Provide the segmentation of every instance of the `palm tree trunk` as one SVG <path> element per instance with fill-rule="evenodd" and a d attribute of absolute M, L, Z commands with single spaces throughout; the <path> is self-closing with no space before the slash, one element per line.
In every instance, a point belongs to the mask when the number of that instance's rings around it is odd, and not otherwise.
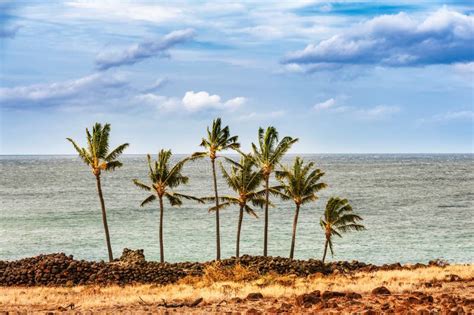
<path fill-rule="evenodd" d="M 163 263 L 164 263 L 164 254 L 163 235 L 163 216 L 164 210 L 163 201 L 163 197 L 159 195 L 160 213 L 159 233 L 160 253 L 160 262 Z"/>
<path fill-rule="evenodd" d="M 292 240 L 290 252 L 290 259 L 293 259 L 294 255 L 295 242 L 296 238 L 296 231 L 298 218 L 300 206 L 298 205 L 296 205 L 296 209 L 294 217 L 293 225 Z"/>
<path fill-rule="evenodd" d="M 268 234 L 268 217 L 269 197 L 269 176 L 265 176 L 265 212 L 264 217 L 265 215 L 264 222 L 264 249 L 263 256 L 266 257 L 267 255 Z"/>
<path fill-rule="evenodd" d="M 220 260 L 221 256 L 220 239 L 220 231 L 219 210 L 219 202 L 218 197 L 217 182 L 215 164 L 215 159 L 211 159 L 213 175 L 214 189 L 216 205 L 216 240 L 217 260 Z"/>
<path fill-rule="evenodd" d="M 107 248 L 108 252 L 109 260 L 111 263 L 113 260 L 113 256 L 108 226 L 106 214 L 106 212 L 104 200 L 102 192 L 101 185 L 100 175 L 96 175 L 96 180 L 99 198 L 100 199 L 102 214 L 102 218 L 105 232 Z"/>
<path fill-rule="evenodd" d="M 326 238 L 323 257 L 322 260 L 323 264 L 324 262 L 326 257 L 327 251 L 329 240 L 330 239 Z"/>
<path fill-rule="evenodd" d="M 236 250 L 236 255 L 237 259 L 239 257 L 240 247 L 240 239 L 241 229 L 243 217 L 243 206 L 241 206 L 240 209 L 238 225 L 237 233 Z"/>

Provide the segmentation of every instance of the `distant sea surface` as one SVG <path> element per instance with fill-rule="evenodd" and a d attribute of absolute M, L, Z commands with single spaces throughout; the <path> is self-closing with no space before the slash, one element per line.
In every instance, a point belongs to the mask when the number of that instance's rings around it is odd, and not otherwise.
<path fill-rule="evenodd" d="M 324 235 L 318 223 L 329 196 L 341 196 L 349 199 L 355 211 L 363 217 L 367 231 L 350 233 L 334 240 L 335 260 L 356 260 L 379 264 L 395 262 L 409 263 L 422 262 L 438 258 L 453 262 L 474 262 L 474 154 L 417 155 L 353 154 L 332 155 L 303 155 L 306 160 L 315 162 L 326 174 L 323 179 L 330 187 L 320 192 L 320 200 L 301 208 L 297 235 L 295 256 L 300 259 L 321 258 L 323 251 Z M 0 156 L 0 260 L 11 260 L 45 253 L 64 252 L 78 259 L 106 260 L 107 255 L 95 180 L 90 170 L 76 156 Z M 145 155 L 126 155 L 122 157 L 124 167 L 112 173 L 104 173 L 102 181 L 114 255 L 119 257 L 123 248 L 143 248 L 147 259 L 154 260 L 159 259 L 158 226 L 158 203 L 153 203 L 141 208 L 139 203 L 148 196 L 132 184 L 132 179 L 137 178 L 147 181 L 147 169 Z M 165 205 L 164 224 L 165 259 L 169 261 L 205 261 L 215 258 L 215 215 L 207 212 L 207 206 L 188 202 L 179 208 Z M 294 206 L 273 198 L 276 207 L 270 209 L 269 254 L 284 256 L 289 254 Z M 187 164 L 183 172 L 190 177 L 189 184 L 177 190 L 198 196 L 212 196 L 211 168 L 209 160 L 201 160 Z M 263 210 L 258 210 L 259 219 L 248 216 L 244 217 L 241 240 L 241 254 L 261 255 L 263 242 Z M 235 206 L 221 211 L 222 257 L 234 256 L 238 210 Z M 219 176 L 219 187 L 221 196 L 230 193 Z M 282 163 L 290 163 L 294 156 L 289 155 Z"/>

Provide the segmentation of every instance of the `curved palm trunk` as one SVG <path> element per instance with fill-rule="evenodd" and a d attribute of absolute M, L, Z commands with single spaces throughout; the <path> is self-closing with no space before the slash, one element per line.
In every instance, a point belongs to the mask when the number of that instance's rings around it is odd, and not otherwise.
<path fill-rule="evenodd" d="M 323 264 L 324 262 L 326 257 L 327 251 L 329 240 L 326 236 L 325 246 L 324 248 L 324 252 L 322 260 Z"/>
<path fill-rule="evenodd" d="M 214 188 L 215 197 L 216 203 L 216 240 L 217 260 L 220 260 L 221 256 L 220 239 L 220 231 L 219 210 L 219 202 L 218 197 L 217 182 L 215 164 L 215 159 L 211 159 L 213 176 Z"/>
<path fill-rule="evenodd" d="M 290 259 L 293 259 L 294 255 L 295 242 L 296 238 L 296 231 L 298 219 L 300 207 L 299 205 L 296 205 L 296 209 L 294 217 L 293 225 L 292 240 L 290 252 Z"/>
<path fill-rule="evenodd" d="M 243 206 L 240 206 L 240 210 L 239 217 L 237 233 L 236 250 L 236 255 L 237 259 L 239 257 L 240 249 L 240 239 L 241 229 L 243 217 Z"/>
<path fill-rule="evenodd" d="M 107 248 L 108 252 L 109 260 L 111 263 L 113 260 L 113 256 L 108 226 L 106 214 L 105 204 L 102 192 L 101 185 L 100 175 L 96 175 L 96 180 L 99 198 L 100 199 L 102 214 L 102 218 L 105 232 Z"/>
<path fill-rule="evenodd" d="M 164 254 L 163 235 L 163 214 L 164 210 L 163 201 L 163 197 L 161 196 L 159 196 L 160 211 L 160 215 L 159 234 L 160 252 L 160 262 L 163 263 L 164 261 Z"/>
<path fill-rule="evenodd" d="M 268 233 L 268 217 L 269 197 L 269 176 L 265 176 L 265 212 L 264 217 L 265 215 L 264 222 L 264 249 L 263 256 L 267 256 Z"/>

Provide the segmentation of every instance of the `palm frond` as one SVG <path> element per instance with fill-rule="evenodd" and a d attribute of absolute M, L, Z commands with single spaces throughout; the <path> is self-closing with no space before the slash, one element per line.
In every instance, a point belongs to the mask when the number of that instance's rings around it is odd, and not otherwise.
<path fill-rule="evenodd" d="M 194 161 L 194 160 L 206 157 L 209 155 L 208 152 L 194 152 L 191 156 L 191 160 Z"/>
<path fill-rule="evenodd" d="M 193 196 L 185 194 L 184 194 L 173 192 L 172 194 L 173 196 L 181 199 L 182 198 L 187 200 L 191 200 L 196 201 L 200 203 L 204 203 L 204 201 L 200 198 Z"/>
<path fill-rule="evenodd" d="M 328 242 L 329 247 L 331 255 L 332 256 L 334 256 L 333 244 L 331 239 L 329 239 Z"/>
<path fill-rule="evenodd" d="M 84 148 L 79 147 L 75 142 L 75 141 L 70 138 L 65 138 L 70 142 L 71 142 L 74 148 L 77 152 L 79 156 L 85 164 L 91 165 L 91 159 L 87 152 Z"/>
<path fill-rule="evenodd" d="M 110 161 L 105 163 L 105 167 L 104 170 L 107 171 L 112 171 L 123 166 L 123 164 L 119 161 Z"/>
<path fill-rule="evenodd" d="M 104 160 L 108 162 L 111 161 L 116 160 L 123 152 L 129 145 L 128 143 L 124 143 L 116 148 L 105 157 Z"/>
<path fill-rule="evenodd" d="M 177 196 L 173 194 L 167 193 L 166 192 L 165 196 L 168 200 L 171 206 L 181 206 L 182 204 L 182 200 Z"/>
<path fill-rule="evenodd" d="M 247 205 L 246 204 L 244 208 L 246 212 L 246 213 L 255 217 L 256 218 L 258 218 L 258 216 L 254 210 L 250 207 Z"/>
<path fill-rule="evenodd" d="M 220 209 L 224 209 L 230 206 L 231 204 L 232 206 L 232 203 L 226 202 L 225 203 L 219 204 L 219 206 L 218 207 L 214 206 L 209 208 L 208 211 L 208 212 L 212 212 L 218 210 L 216 209 L 222 210 Z"/>
<path fill-rule="evenodd" d="M 107 153 L 109 149 L 109 142 L 110 128 L 111 130 L 110 124 L 106 123 L 107 124 L 104 124 L 103 128 L 98 127 L 98 135 L 97 133 L 98 138 L 96 140 L 96 144 L 95 142 L 97 153 L 97 157 L 101 159 L 105 159 L 107 155 Z M 114 158 L 113 158 L 109 160 L 114 160 Z"/>
<path fill-rule="evenodd" d="M 229 196 L 219 196 L 218 200 L 225 202 L 229 202 L 234 204 L 238 204 L 239 203 L 239 199 L 235 197 Z M 215 199 L 217 198 L 213 197 L 209 196 L 211 197 L 205 197 L 199 198 L 205 202 L 209 202 L 217 200 Z"/>
<path fill-rule="evenodd" d="M 151 191 L 151 187 L 145 184 L 144 184 L 137 179 L 133 179 L 133 183 L 138 187 L 142 189 L 147 191 Z"/>
<path fill-rule="evenodd" d="M 360 224 L 350 223 L 352 224 L 341 225 L 343 226 L 337 226 L 337 229 L 344 233 L 352 230 L 357 231 L 361 231 L 365 230 L 365 226 Z"/>
<path fill-rule="evenodd" d="M 142 207 L 151 202 L 155 200 L 156 200 L 156 196 L 152 194 L 153 195 L 148 196 L 140 205 Z"/>

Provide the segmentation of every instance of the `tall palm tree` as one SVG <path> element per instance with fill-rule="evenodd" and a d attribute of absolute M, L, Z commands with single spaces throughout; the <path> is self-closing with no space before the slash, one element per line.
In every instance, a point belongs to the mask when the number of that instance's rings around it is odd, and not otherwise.
<path fill-rule="evenodd" d="M 324 217 L 320 221 L 320 226 L 325 232 L 326 242 L 325 240 L 324 252 L 322 260 L 324 263 L 326 256 L 328 246 L 333 256 L 333 246 L 331 236 L 336 235 L 342 238 L 341 234 L 351 230 L 360 231 L 365 229 L 365 227 L 357 222 L 363 220 L 360 216 L 353 213 L 352 208 L 347 199 L 342 199 L 338 197 L 333 197 L 328 200 L 324 214 Z"/>
<path fill-rule="evenodd" d="M 263 255 L 267 257 L 268 231 L 268 224 L 269 216 L 268 218 L 269 196 L 269 179 L 277 164 L 280 162 L 284 155 L 298 139 L 297 138 L 285 137 L 279 142 L 278 133 L 275 127 L 269 126 L 265 132 L 263 128 L 259 128 L 258 135 L 258 147 L 256 144 L 252 143 L 253 156 L 262 173 L 264 182 L 265 196 L 264 229 L 264 244 Z"/>
<path fill-rule="evenodd" d="M 241 146 L 238 142 L 238 136 L 230 136 L 229 126 L 221 127 L 221 119 L 218 118 L 214 120 L 213 119 L 212 128 L 207 127 L 207 138 L 202 138 L 201 147 L 205 148 L 206 151 L 202 152 L 195 152 L 192 156 L 193 159 L 200 158 L 209 157 L 211 161 L 213 178 L 213 184 L 216 207 L 215 214 L 216 212 L 216 242 L 217 260 L 220 260 L 221 256 L 220 237 L 219 207 L 219 201 L 217 183 L 215 161 L 218 156 L 218 152 L 230 149 L 236 150 Z"/>
<path fill-rule="evenodd" d="M 239 257 L 240 251 L 240 239 L 243 216 L 244 212 L 257 218 L 258 216 L 249 204 L 263 208 L 265 201 L 262 194 L 262 191 L 257 191 L 262 180 L 262 173 L 258 170 L 254 170 L 255 163 L 250 155 L 243 155 L 240 160 L 240 163 L 227 159 L 232 165 L 230 173 L 225 169 L 221 162 L 220 165 L 222 174 L 228 185 L 232 190 L 238 194 L 237 196 L 222 196 L 218 199 L 223 202 L 218 206 L 219 210 L 234 205 L 239 206 L 239 213 L 236 243 L 236 257 Z M 215 201 L 215 197 L 202 198 L 202 199 Z M 209 211 L 217 211 L 217 206 L 209 208 Z"/>
<path fill-rule="evenodd" d="M 163 226 L 163 218 L 164 208 L 163 199 L 166 198 L 169 202 L 171 206 L 182 206 L 182 199 L 194 200 L 202 203 L 201 199 L 191 196 L 171 191 L 171 189 L 175 188 L 182 184 L 186 184 L 190 178 L 181 174 L 184 165 L 189 159 L 189 157 L 180 161 L 173 166 L 170 165 L 170 159 L 172 155 L 171 150 L 162 150 L 158 154 L 158 160 L 153 162 L 149 154 L 147 158 L 149 170 L 149 178 L 152 184 L 148 185 L 141 182 L 137 179 L 132 180 L 135 185 L 144 190 L 152 193 L 141 204 L 142 207 L 158 198 L 160 209 L 159 237 L 160 249 L 160 262 L 164 262 Z"/>
<path fill-rule="evenodd" d="M 318 199 L 317 193 L 322 189 L 327 187 L 326 183 L 318 182 L 324 174 L 320 169 L 314 168 L 314 162 L 310 162 L 305 164 L 302 158 L 296 157 L 291 168 L 282 166 L 282 170 L 276 172 L 276 176 L 281 185 L 274 188 L 272 188 L 277 190 L 283 200 L 293 200 L 296 208 L 294 217 L 292 235 L 292 239 L 289 259 L 293 259 L 294 255 L 295 242 L 296 236 L 296 231 L 300 207 L 305 204 Z"/>
<path fill-rule="evenodd" d="M 102 211 L 102 217 L 105 233 L 109 259 L 109 261 L 113 261 L 113 256 L 108 227 L 105 205 L 101 185 L 101 171 L 112 171 L 122 166 L 122 162 L 116 160 L 129 145 L 128 143 L 124 143 L 113 150 L 109 152 L 109 144 L 110 124 L 104 124 L 103 126 L 99 123 L 97 123 L 93 126 L 92 135 L 86 127 L 86 133 L 88 145 L 87 149 L 79 147 L 71 138 L 67 138 L 72 144 L 85 164 L 91 167 L 92 171 L 96 178 L 96 183 Z"/>

